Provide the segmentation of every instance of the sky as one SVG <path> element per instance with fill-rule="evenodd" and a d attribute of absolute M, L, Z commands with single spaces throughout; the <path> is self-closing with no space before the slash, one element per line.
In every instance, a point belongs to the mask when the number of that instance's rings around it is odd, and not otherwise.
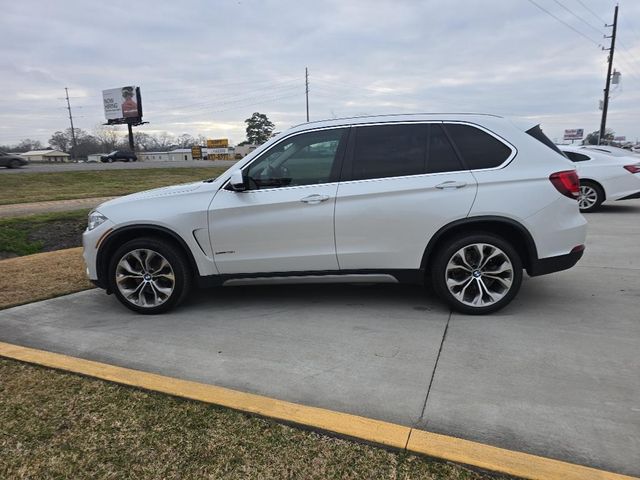
<path fill-rule="evenodd" d="M 0 0 L 0 144 L 15 144 L 27 137 L 47 142 L 54 131 L 69 128 L 64 89 L 68 86 L 75 127 L 91 131 L 104 122 L 101 90 L 130 85 L 140 86 L 146 124 L 135 130 L 150 133 L 191 134 L 240 142 L 246 137 L 244 120 L 256 111 L 267 114 L 279 132 L 305 121 L 305 66 L 309 69 L 310 120 L 390 113 L 437 112 L 464 112 L 487 113 L 536 120 L 550 138 L 561 139 L 564 129 L 583 128 L 587 132 L 599 129 L 606 68 L 609 29 L 603 23 L 612 23 L 615 2 L 608 0 L 404 0 L 278 1 L 240 0 L 230 1 L 182 0 L 178 2 L 146 1 Z M 621 83 L 612 90 L 607 126 L 630 140 L 640 139 L 640 0 L 621 0 L 614 68 L 622 73 Z"/>

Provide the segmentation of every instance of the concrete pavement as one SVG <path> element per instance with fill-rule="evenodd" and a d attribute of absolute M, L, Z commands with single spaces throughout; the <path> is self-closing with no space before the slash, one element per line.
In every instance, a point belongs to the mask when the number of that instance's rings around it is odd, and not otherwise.
<path fill-rule="evenodd" d="M 585 257 L 573 270 L 526 280 L 518 298 L 510 306 L 493 316 L 469 317 L 450 313 L 436 299 L 413 286 L 333 286 L 323 285 L 227 288 L 200 292 L 176 312 L 157 317 L 137 316 L 100 291 L 89 291 L 0 312 L 0 340 L 151 372 L 219 385 L 287 400 L 370 417 L 503 447 L 631 475 L 640 475 L 640 241 L 640 200 L 605 206 L 603 212 L 589 215 L 589 237 Z"/>

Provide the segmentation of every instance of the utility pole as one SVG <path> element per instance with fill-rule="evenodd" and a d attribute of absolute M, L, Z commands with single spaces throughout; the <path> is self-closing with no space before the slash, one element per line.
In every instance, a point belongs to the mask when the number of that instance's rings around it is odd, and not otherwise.
<path fill-rule="evenodd" d="M 604 49 L 609 51 L 608 62 L 608 68 L 605 87 L 601 123 L 598 141 L 598 145 L 604 141 L 606 132 L 606 123 L 609 99 L 609 94 L 612 75 L 612 69 L 617 28 L 618 8 L 616 4 L 614 12 L 614 20 L 612 25 L 604 25 L 607 27 L 613 27 L 611 36 L 606 38 L 611 38 L 611 44 L 609 49 Z"/>
<path fill-rule="evenodd" d="M 306 121 L 309 122 L 309 84 L 308 73 L 308 69 L 309 68 L 305 67 L 305 83 L 306 103 Z"/>
<path fill-rule="evenodd" d="M 71 154 L 71 158 L 73 159 L 75 158 L 76 144 L 76 140 L 74 127 L 73 122 L 72 115 L 69 98 L 68 93 L 68 89 L 69 88 L 65 87 L 66 99 L 70 122 L 71 128 L 72 140 L 73 148 Z"/>

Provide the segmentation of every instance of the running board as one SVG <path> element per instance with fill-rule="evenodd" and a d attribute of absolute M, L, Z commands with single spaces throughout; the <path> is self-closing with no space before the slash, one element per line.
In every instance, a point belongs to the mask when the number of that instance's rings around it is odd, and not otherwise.
<path fill-rule="evenodd" d="M 264 277 L 234 278 L 224 281 L 223 286 L 255 285 L 296 284 L 348 283 L 398 283 L 398 280 L 393 276 L 389 274 L 346 274 L 342 275 L 301 275 L 297 276 L 293 275 L 282 276 Z"/>

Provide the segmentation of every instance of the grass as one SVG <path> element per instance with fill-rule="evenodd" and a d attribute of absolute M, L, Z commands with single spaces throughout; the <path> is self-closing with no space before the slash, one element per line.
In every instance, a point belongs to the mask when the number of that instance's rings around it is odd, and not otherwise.
<path fill-rule="evenodd" d="M 87 289 L 92 287 L 85 274 L 81 248 L 75 248 L 8 259 L 0 261 L 0 309 L 75 292 Z M 0 435 L 0 451 L 2 451 L 2 439 Z M 0 473 L 0 478 L 4 478 Z"/>
<path fill-rule="evenodd" d="M 41 252 L 45 246 L 45 238 L 47 242 L 56 245 L 56 240 L 61 240 L 61 236 L 67 237 L 73 234 L 77 234 L 77 241 L 75 246 L 79 246 L 81 230 L 86 223 L 88 209 L 67 212 L 58 212 L 8 218 L 0 218 L 0 255 L 10 254 L 19 256 L 32 254 Z"/>
<path fill-rule="evenodd" d="M 176 398 L 0 358 L 0 452 L 0 478 L 120 478 L 179 479 L 222 478 L 235 479 L 258 478 L 351 479 L 356 478 L 397 479 L 469 479 L 492 478 L 464 468 L 414 455 L 395 452 L 302 430 L 245 414 L 193 401 Z"/>
<path fill-rule="evenodd" d="M 148 189 L 175 184 L 201 180 L 217 176 L 227 168 L 221 167 L 209 168 L 164 168 L 125 170 L 111 170 L 41 173 L 24 173 L 12 175 L 0 175 L 0 205 L 20 203 L 72 199 L 122 195 Z"/>

